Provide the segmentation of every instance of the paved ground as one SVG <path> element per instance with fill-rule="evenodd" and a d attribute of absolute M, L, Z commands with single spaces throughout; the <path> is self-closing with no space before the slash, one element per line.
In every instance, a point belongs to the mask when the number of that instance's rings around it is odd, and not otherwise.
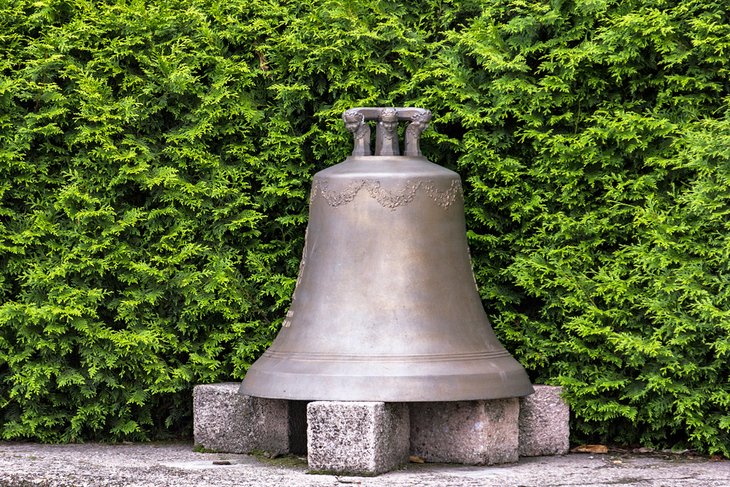
<path fill-rule="evenodd" d="M 308 474 L 305 459 L 287 458 L 271 460 L 244 455 L 193 452 L 192 444 L 181 443 L 114 445 L 95 444 L 73 445 L 45 445 L 0 442 L 0 486 L 39 487 L 132 486 L 138 487 L 271 486 L 331 486 L 354 485 L 391 487 L 406 486 L 562 487 L 575 486 L 614 487 L 619 486 L 642 487 L 730 487 L 730 461 L 716 461 L 688 456 L 613 454 L 602 455 L 572 454 L 560 457 L 523 458 L 516 464 L 493 467 L 477 467 L 431 464 L 410 464 L 401 470 L 371 478 Z"/>

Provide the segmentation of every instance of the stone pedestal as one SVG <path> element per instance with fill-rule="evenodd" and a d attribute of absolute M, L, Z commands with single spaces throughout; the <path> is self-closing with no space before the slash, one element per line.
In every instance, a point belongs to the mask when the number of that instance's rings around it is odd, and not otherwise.
<path fill-rule="evenodd" d="M 560 396 L 563 388 L 551 386 L 534 385 L 534 394 L 521 398 L 519 421 L 519 456 L 560 455 L 569 453 L 569 407 Z"/>
<path fill-rule="evenodd" d="M 195 443 L 207 449 L 223 452 L 248 453 L 258 450 L 275 454 L 292 453 L 308 455 L 310 470 L 343 474 L 376 475 L 393 469 L 407 461 L 409 454 L 421 457 L 424 461 L 469 464 L 497 464 L 517 461 L 519 456 L 559 455 L 567 453 L 569 448 L 569 408 L 560 396 L 562 388 L 536 385 L 534 394 L 523 398 L 475 401 L 418 403 L 350 402 L 322 401 L 312 402 L 262 399 L 239 394 L 239 383 L 198 385 L 194 390 L 194 427 Z"/>
<path fill-rule="evenodd" d="M 307 407 L 308 436 L 308 461 L 310 470 L 355 475 L 375 475 L 389 471 L 408 461 L 409 445 L 409 415 L 408 406 L 402 403 L 321 401 L 309 403 Z"/>
<path fill-rule="evenodd" d="M 452 402 L 420 403 L 410 403 L 411 425 L 410 443 L 412 454 L 420 457 L 428 462 L 437 462 L 487 465 L 514 462 L 518 461 L 518 426 L 519 402 L 517 398 L 508 399 Z"/>
<path fill-rule="evenodd" d="M 220 384 L 199 385 L 194 388 L 193 395 L 194 419 L 194 440 L 196 445 L 210 450 L 233 453 L 249 453 L 256 450 L 264 451 L 276 455 L 290 452 L 290 423 L 296 423 L 296 417 L 290 414 L 290 401 L 263 399 L 243 395 L 238 392 L 241 383 L 218 383 Z"/>

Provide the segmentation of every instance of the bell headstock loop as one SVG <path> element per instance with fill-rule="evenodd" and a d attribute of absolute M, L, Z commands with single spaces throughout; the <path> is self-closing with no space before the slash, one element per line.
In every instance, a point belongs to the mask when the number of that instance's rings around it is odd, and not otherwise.
<path fill-rule="evenodd" d="M 371 156 L 370 139 L 371 131 L 368 122 L 372 120 L 377 121 L 375 156 L 401 156 L 398 135 L 398 123 L 402 121 L 410 122 L 405 131 L 404 156 L 421 156 L 419 141 L 421 133 L 427 128 L 432 116 L 431 112 L 425 109 L 412 107 L 357 107 L 345 111 L 342 116 L 345 126 L 353 135 L 354 143 L 353 156 Z"/>

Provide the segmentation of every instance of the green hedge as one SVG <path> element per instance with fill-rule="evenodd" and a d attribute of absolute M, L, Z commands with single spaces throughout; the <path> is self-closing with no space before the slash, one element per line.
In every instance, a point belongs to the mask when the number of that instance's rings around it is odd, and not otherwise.
<path fill-rule="evenodd" d="M 421 145 L 431 160 L 459 171 L 465 183 L 469 237 L 481 294 L 499 337 L 538 382 L 563 385 L 574 412 L 573 439 L 694 449 L 730 455 L 730 15 L 720 0 L 539 1 L 535 0 L 311 1 L 169 0 L 164 1 L 10 0 L 0 6 L 0 431 L 2 438 L 56 441 L 143 439 L 179 433 L 190 425 L 190 391 L 194 383 L 239 379 L 274 336 L 289 303 L 303 242 L 309 181 L 315 171 L 343 160 L 352 145 L 338 115 L 349 106 L 414 105 L 432 109 L 435 118 Z"/>

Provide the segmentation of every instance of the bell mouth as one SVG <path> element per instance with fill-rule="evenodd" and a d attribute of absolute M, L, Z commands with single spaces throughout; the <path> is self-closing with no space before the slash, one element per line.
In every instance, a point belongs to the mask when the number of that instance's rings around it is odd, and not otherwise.
<path fill-rule="evenodd" d="M 431 402 L 485 400 L 525 396 L 535 392 L 523 367 L 505 351 L 485 352 L 468 354 L 419 356 L 331 356 L 320 354 L 273 352 L 268 351 L 249 370 L 240 388 L 240 392 L 246 395 L 271 399 L 349 401 L 412 402 Z"/>

